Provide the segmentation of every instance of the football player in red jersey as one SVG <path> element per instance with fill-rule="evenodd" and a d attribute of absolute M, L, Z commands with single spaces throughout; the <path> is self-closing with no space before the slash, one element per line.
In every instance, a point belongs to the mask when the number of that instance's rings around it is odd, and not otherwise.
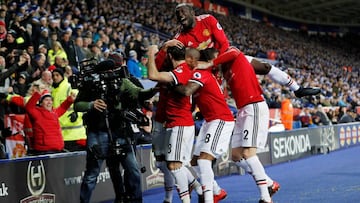
<path fill-rule="evenodd" d="M 178 192 L 183 203 L 190 203 L 189 189 L 188 185 L 197 181 L 185 165 L 190 161 L 192 151 L 195 132 L 194 122 L 191 109 L 192 108 L 191 97 L 182 95 L 170 88 L 166 94 L 165 120 L 165 124 L 167 135 L 167 140 L 168 148 L 165 157 L 168 167 L 175 178 Z M 155 61 L 155 55 L 158 51 L 157 46 L 150 46 L 148 50 L 149 61 L 148 68 L 148 78 L 152 80 L 173 85 L 186 84 L 191 76 L 191 69 L 185 61 L 185 47 L 172 46 L 167 48 L 167 56 L 171 59 L 174 69 L 170 71 L 158 72 Z M 200 184 L 198 183 L 196 188 L 200 188 Z"/>
<path fill-rule="evenodd" d="M 279 190 L 280 186 L 277 182 L 272 180 L 266 173 L 265 170 L 256 153 L 257 148 L 264 148 L 267 143 L 269 116 L 269 109 L 262 95 L 263 93 L 251 64 L 244 54 L 235 48 L 231 47 L 231 48 L 216 58 L 208 64 L 208 67 L 218 67 L 216 66 L 223 63 L 222 71 L 227 82 L 230 88 L 238 110 L 231 144 L 232 148 L 232 159 L 236 164 L 247 172 L 252 175 L 260 191 L 260 202 L 272 203 L 271 196 Z M 229 59 L 233 60 L 235 62 L 226 64 Z"/>
<path fill-rule="evenodd" d="M 205 203 L 213 203 L 223 199 L 227 196 L 226 191 L 218 187 L 214 187 L 214 173 L 212 169 L 212 161 L 224 154 L 228 152 L 228 150 L 234 125 L 234 118 L 226 102 L 222 89 L 217 80 L 210 70 L 206 69 L 197 69 L 192 72 L 192 77 L 186 85 L 181 85 L 176 87 L 176 90 L 187 96 L 193 95 L 196 104 L 205 120 L 201 128 L 194 148 L 193 157 L 191 163 L 195 171 L 198 165 L 200 181 L 202 185 L 204 200 Z M 187 63 L 193 68 L 196 68 L 198 60 L 196 56 L 200 54 L 198 50 L 194 48 L 188 48 L 186 54 Z M 199 60 L 203 60 L 202 56 Z"/>
<path fill-rule="evenodd" d="M 205 14 L 196 16 L 194 10 L 189 4 L 182 3 L 177 5 L 175 11 L 177 20 L 181 25 L 181 30 L 173 37 L 187 47 L 192 47 L 201 50 L 208 48 L 216 48 L 221 53 L 225 52 L 229 48 L 230 44 L 222 27 L 215 17 L 209 14 Z M 275 82 L 289 87 L 295 94 L 299 98 L 304 96 L 320 94 L 320 89 L 312 88 L 305 88 L 300 86 L 287 74 L 276 67 L 271 65 L 268 63 L 263 63 L 251 57 L 250 62 L 254 69 L 256 74 L 267 75 Z"/>

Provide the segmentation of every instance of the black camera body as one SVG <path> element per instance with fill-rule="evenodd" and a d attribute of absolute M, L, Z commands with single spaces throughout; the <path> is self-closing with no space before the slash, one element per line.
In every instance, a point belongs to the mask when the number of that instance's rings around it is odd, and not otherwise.
<path fill-rule="evenodd" d="M 106 61 L 98 63 L 97 64 L 96 59 L 91 59 L 80 62 L 80 70 L 78 75 L 74 75 L 68 80 L 71 84 L 72 88 L 83 90 L 91 91 L 100 95 L 101 95 L 101 99 L 105 99 L 110 97 L 120 92 L 120 87 L 122 78 L 124 78 L 125 74 L 123 68 L 114 69 L 114 63 L 110 61 Z"/>
<path fill-rule="evenodd" d="M 123 131 L 126 138 L 133 138 L 133 133 L 130 128 L 131 124 L 135 124 L 141 126 L 149 125 L 149 119 L 145 116 L 141 110 L 137 108 L 133 108 L 133 104 L 128 107 L 123 108 L 124 104 L 119 107 L 120 102 L 129 103 L 126 93 L 121 92 L 122 79 L 127 78 L 128 77 L 127 68 L 122 67 L 116 68 L 112 62 L 104 61 L 97 64 L 95 59 L 91 59 L 80 62 L 80 73 L 69 80 L 73 88 L 83 91 L 90 92 L 97 97 L 105 101 L 108 107 L 106 113 L 110 118 L 110 124 L 115 119 L 117 123 L 123 121 L 121 125 L 117 126 Z M 131 148 L 131 144 L 120 144 L 116 138 L 110 140 L 108 156 L 117 156 L 124 157 Z M 105 157 L 100 153 L 100 150 L 95 146 L 92 150 L 97 157 L 101 158 Z"/>

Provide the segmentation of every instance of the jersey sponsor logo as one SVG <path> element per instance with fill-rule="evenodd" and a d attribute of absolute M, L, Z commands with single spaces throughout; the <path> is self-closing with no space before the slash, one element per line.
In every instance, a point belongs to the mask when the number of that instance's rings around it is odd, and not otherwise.
<path fill-rule="evenodd" d="M 202 77 L 201 73 L 197 72 L 196 71 L 193 75 L 194 78 L 196 79 L 200 79 Z"/>
<path fill-rule="evenodd" d="M 210 35 L 210 31 L 208 29 L 204 29 L 202 34 L 204 35 L 202 36 L 209 37 Z"/>
<path fill-rule="evenodd" d="M 218 21 L 217 26 L 217 28 L 220 30 L 222 30 L 222 27 Z"/>
<path fill-rule="evenodd" d="M 209 38 L 209 39 L 199 44 L 197 48 L 199 50 L 204 50 L 204 49 L 213 47 L 213 41 L 212 43 L 211 38 Z"/>
<path fill-rule="evenodd" d="M 189 41 L 187 46 L 190 47 L 192 47 L 193 43 L 194 42 Z"/>

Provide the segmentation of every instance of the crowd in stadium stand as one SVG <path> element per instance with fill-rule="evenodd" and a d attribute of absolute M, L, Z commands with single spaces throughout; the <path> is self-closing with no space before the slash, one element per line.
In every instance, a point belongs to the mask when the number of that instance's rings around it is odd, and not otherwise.
<path fill-rule="evenodd" d="M 8 108 L 6 95 L 17 94 L 25 97 L 34 83 L 47 85 L 50 91 L 51 72 L 57 68 L 63 69 L 64 76 L 68 77 L 79 72 L 77 62 L 94 57 L 99 61 L 106 60 L 109 53 L 116 51 L 124 52 L 128 56 L 138 62 L 146 61 L 146 47 L 152 44 L 160 45 L 174 34 L 178 28 L 174 14 L 175 4 L 158 1 L 149 1 L 137 0 L 133 1 L 123 0 L 74 1 L 62 0 L 54 1 L 9 1 L 1 4 L 0 13 L 0 69 L 3 73 L 17 65 L 15 73 L 0 82 L 0 93 L 2 97 L 0 112 L 0 119 L 2 126 L 4 114 L 9 113 L 24 113 L 23 108 Z M 303 86 L 319 87 L 322 91 L 320 95 L 309 98 L 297 99 L 287 88 L 274 83 L 266 77 L 259 77 L 266 98 L 270 108 L 279 108 L 280 103 L 284 97 L 292 96 L 292 102 L 295 107 L 313 110 L 315 115 L 317 106 L 330 107 L 344 107 L 328 110 L 327 115 L 333 123 L 338 123 L 344 111 L 354 112 L 356 107 L 360 105 L 360 84 L 358 79 L 360 75 L 360 69 L 358 39 L 351 42 L 345 37 L 325 35 L 308 35 L 303 32 L 289 32 L 266 23 L 253 21 L 235 16 L 223 16 L 219 14 L 214 14 L 222 25 L 232 44 L 248 55 L 267 58 L 269 53 L 273 54 L 270 58 L 276 59 L 276 65 L 285 70 Z M 146 79 L 146 71 L 143 64 L 137 68 L 142 70 L 137 77 Z M 351 116 L 359 119 L 357 114 Z M 200 9 L 196 12 L 204 12 Z"/>

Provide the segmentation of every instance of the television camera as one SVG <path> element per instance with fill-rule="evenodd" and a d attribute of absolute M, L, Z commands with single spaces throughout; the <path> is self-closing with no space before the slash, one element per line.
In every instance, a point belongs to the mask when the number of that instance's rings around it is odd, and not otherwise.
<path fill-rule="evenodd" d="M 69 80 L 73 88 L 79 89 L 79 91 L 90 91 L 99 96 L 103 100 L 107 103 L 109 109 L 114 109 L 118 106 L 121 101 L 128 103 L 129 101 L 126 94 L 120 90 L 123 78 L 129 78 L 129 74 L 126 66 L 116 67 L 114 60 L 107 60 L 97 63 L 97 60 L 93 58 L 94 59 L 85 60 L 79 63 L 80 65 L 80 70 L 78 75 L 72 76 Z M 140 126 L 145 126 L 149 124 L 148 118 L 137 108 L 127 108 L 122 110 L 122 117 L 126 120 L 132 123 L 136 124 Z"/>

